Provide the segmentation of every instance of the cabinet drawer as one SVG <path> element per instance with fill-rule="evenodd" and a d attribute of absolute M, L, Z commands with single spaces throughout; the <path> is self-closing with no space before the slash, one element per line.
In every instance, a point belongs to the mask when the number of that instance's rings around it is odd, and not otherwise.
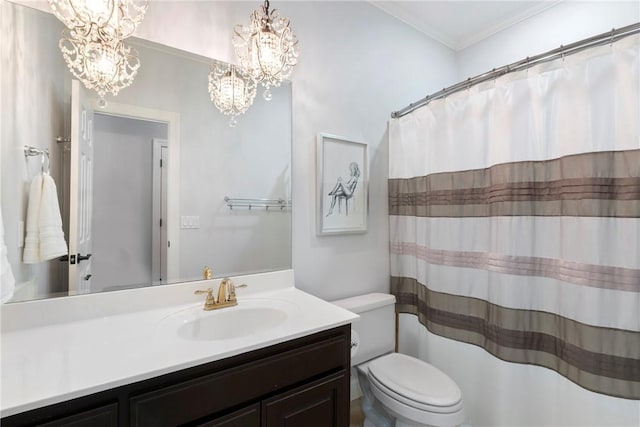
<path fill-rule="evenodd" d="M 82 412 L 39 425 L 43 427 L 114 427 L 118 425 L 118 406 L 116 402 L 105 406 Z"/>
<path fill-rule="evenodd" d="M 200 424 L 198 424 L 198 427 L 260 427 L 260 403 L 255 404 L 234 412 L 225 416 Z"/>
<path fill-rule="evenodd" d="M 346 336 L 338 336 L 290 350 L 228 369 L 202 376 L 197 378 L 130 398 L 130 420 L 132 426 L 151 426 L 155 427 L 179 425 L 205 418 L 225 409 L 254 401 L 277 390 L 292 386 L 311 378 L 320 376 L 344 368 L 345 354 L 349 353 Z"/>

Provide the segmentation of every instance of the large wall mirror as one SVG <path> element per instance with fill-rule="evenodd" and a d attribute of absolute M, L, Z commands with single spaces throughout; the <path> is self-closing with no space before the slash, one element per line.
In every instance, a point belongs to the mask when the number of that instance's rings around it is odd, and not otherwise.
<path fill-rule="evenodd" d="M 142 40 L 127 39 L 140 55 L 141 67 L 132 85 L 113 97 L 107 96 L 107 107 L 99 108 L 97 94 L 74 83 L 57 45 L 63 25 L 49 13 L 2 0 L 1 63 L 1 205 L 7 257 L 16 283 L 12 302 L 202 279 L 203 267 L 212 267 L 215 278 L 291 268 L 291 210 L 290 206 L 291 125 L 291 83 L 273 89 L 273 100 L 265 101 L 259 93 L 249 111 L 232 128 L 211 101 L 207 90 L 209 69 L 214 60 Z M 30 264 L 23 263 L 30 181 L 47 168 L 57 187 L 66 243 L 78 227 L 91 244 L 77 253 L 92 256 L 72 266 L 66 258 Z M 71 160 L 71 143 L 55 139 L 72 134 L 72 91 L 83 91 L 84 134 L 91 146 L 93 154 L 80 165 Z M 49 151 L 50 163 L 43 165 L 39 156 L 25 156 L 24 145 Z M 89 184 L 81 184 L 81 190 L 74 190 L 74 167 Z M 247 203 L 237 202 L 232 207 L 224 198 L 253 200 Z"/>

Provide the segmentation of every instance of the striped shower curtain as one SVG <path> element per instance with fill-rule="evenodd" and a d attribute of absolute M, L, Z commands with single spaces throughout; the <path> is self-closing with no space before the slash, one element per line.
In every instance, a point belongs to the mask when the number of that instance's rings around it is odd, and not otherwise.
<path fill-rule="evenodd" d="M 640 84 L 639 66 L 640 38 L 636 36 L 499 78 L 431 103 L 406 116 L 390 121 L 389 209 L 390 221 L 391 288 L 397 299 L 397 312 L 414 314 L 432 333 L 478 346 L 504 361 L 538 365 L 549 368 L 591 391 L 629 399 L 640 399 Z"/>

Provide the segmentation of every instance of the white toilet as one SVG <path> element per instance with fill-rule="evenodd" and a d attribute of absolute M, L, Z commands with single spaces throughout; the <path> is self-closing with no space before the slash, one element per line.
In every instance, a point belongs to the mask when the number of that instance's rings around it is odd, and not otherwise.
<path fill-rule="evenodd" d="M 332 302 L 361 316 L 352 325 L 352 362 L 362 394 L 362 408 L 365 415 L 364 427 L 450 427 L 463 425 L 465 416 L 461 391 L 455 382 L 440 370 L 425 362 L 412 357 L 394 352 L 395 342 L 395 296 L 387 294 L 373 293 Z"/>

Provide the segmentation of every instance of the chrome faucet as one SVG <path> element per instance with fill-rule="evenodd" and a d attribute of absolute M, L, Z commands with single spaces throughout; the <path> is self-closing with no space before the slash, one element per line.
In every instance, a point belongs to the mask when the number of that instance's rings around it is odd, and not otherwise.
<path fill-rule="evenodd" d="M 206 290 L 196 290 L 193 294 L 207 294 L 207 295 L 203 309 L 207 311 L 234 306 L 238 304 L 235 292 L 236 288 L 248 287 L 246 284 L 235 286 L 230 278 L 224 278 L 219 285 L 217 301 L 213 295 L 213 289 L 209 288 Z"/>

